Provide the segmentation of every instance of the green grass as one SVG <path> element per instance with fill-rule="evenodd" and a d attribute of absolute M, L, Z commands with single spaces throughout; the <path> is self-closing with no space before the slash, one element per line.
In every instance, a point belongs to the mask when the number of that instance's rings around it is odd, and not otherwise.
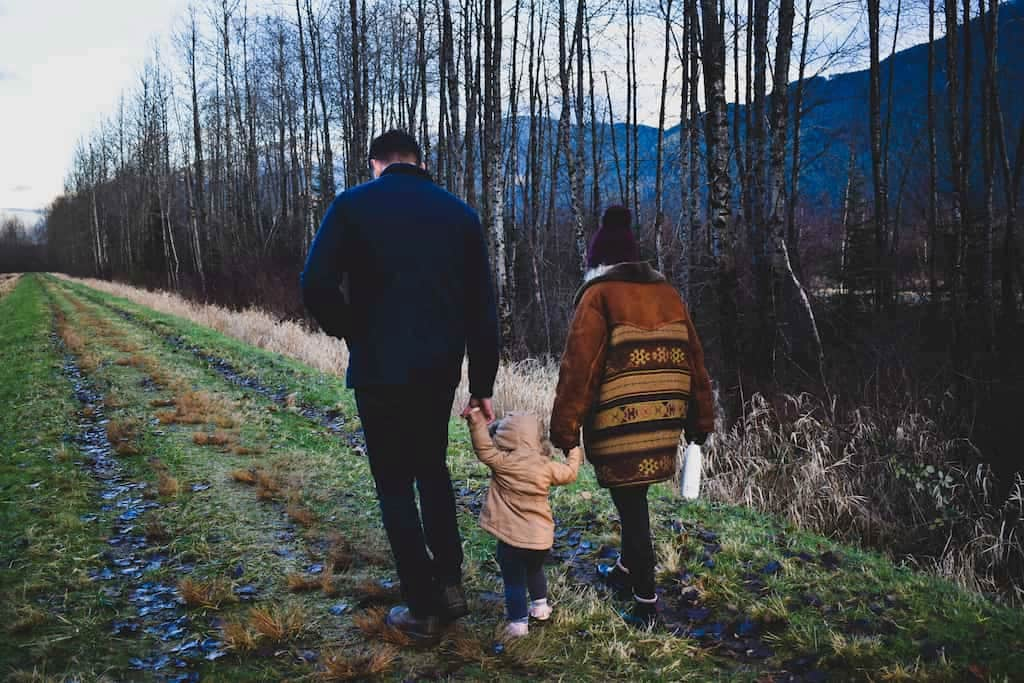
<path fill-rule="evenodd" d="M 92 638 L 102 631 L 96 611 L 102 609 L 103 598 L 87 578 L 84 564 L 103 549 L 100 526 L 83 522 L 79 517 L 94 510 L 92 479 L 73 463 L 78 453 L 61 439 L 72 430 L 77 404 L 60 372 L 61 359 L 55 354 L 48 337 L 50 330 L 50 313 L 37 278 L 24 276 L 14 291 L 0 300 L 0 429 L 0 596 L 0 675 L 31 661 L 40 672 L 61 671 L 67 661 L 83 659 L 82 672 L 95 671 L 87 660 L 99 651 L 109 651 L 114 644 Z"/>
<path fill-rule="evenodd" d="M 188 322 L 55 278 L 26 277 L 0 304 L 0 394 L 9 408 L 0 417 L 3 580 L 3 623 L 24 617 L 19 629 L 0 639 L 1 672 L 128 676 L 124 659 L 147 654 L 159 645 L 147 637 L 124 643 L 109 636 L 109 621 L 125 613 L 124 604 L 104 602 L 86 577 L 87 569 L 101 566 L 103 521 L 88 527 L 77 520 L 97 507 L 89 477 L 77 469 L 60 439 L 73 430 L 77 405 L 59 371 L 60 360 L 46 338 L 50 328 L 47 288 L 56 307 L 85 341 L 83 351 L 95 366 L 89 377 L 113 403 L 111 418 L 137 421 L 139 454 L 121 459 L 133 479 L 157 484 L 161 464 L 182 490 L 149 515 L 168 535 L 156 544 L 175 562 L 195 565 L 191 578 L 219 586 L 257 584 L 260 599 L 251 604 L 227 601 L 190 610 L 197 634 L 221 639 L 216 620 L 248 623 L 251 607 L 301 611 L 301 628 L 277 645 L 258 637 L 255 649 L 201 664 L 200 673 L 208 680 L 280 680 L 318 674 L 320 666 L 302 661 L 307 651 L 354 660 L 386 650 L 380 634 L 358 629 L 368 582 L 394 578 L 366 462 L 341 439 L 288 408 L 228 383 L 189 352 L 174 349 L 150 328 L 178 336 L 270 386 L 296 394 L 300 402 L 339 409 L 355 420 L 354 400 L 342 381 Z M 502 613 L 493 539 L 481 531 L 465 506 L 459 511 L 466 551 L 466 584 L 474 611 L 435 649 L 400 648 L 383 678 L 626 680 L 759 680 L 783 670 L 787 660 L 813 654 L 831 680 L 1015 680 L 1024 668 L 1024 615 L 872 553 L 835 543 L 747 509 L 710 502 L 682 503 L 665 484 L 651 491 L 652 524 L 662 572 L 658 583 L 673 593 L 681 572 L 688 572 L 712 623 L 755 619 L 775 655 L 762 661 L 732 658 L 695 638 L 634 631 L 615 614 L 619 604 L 589 586 L 594 550 L 617 543 L 618 530 L 609 498 L 586 465 L 577 484 L 552 491 L 552 506 L 562 527 L 578 529 L 591 550 L 581 551 L 577 567 L 568 561 L 547 567 L 556 618 L 498 656 L 490 649 Z M 239 442 L 260 451 L 242 456 L 194 443 L 194 431 L 212 431 L 212 425 L 159 424 L 152 400 L 178 398 L 185 392 L 202 392 L 219 410 L 236 420 Z M 326 559 L 333 533 L 345 538 L 356 551 L 352 566 L 336 573 L 335 594 L 289 592 L 286 578 Z M 464 425 L 451 421 L 450 459 L 455 489 L 476 495 L 487 485 L 487 471 L 472 455 Z M 258 501 L 254 488 L 232 480 L 231 471 L 258 467 L 272 474 L 282 488 L 277 501 Z M 288 500 L 314 513 L 311 527 L 296 526 L 293 540 L 280 541 Z M 713 568 L 704 567 L 698 529 L 715 531 L 721 546 Z M 176 581 L 182 575 L 165 567 L 146 579 Z M 121 320 L 108 306 L 129 311 L 147 325 Z M 817 560 L 827 551 L 842 558 L 833 570 Z M 167 383 L 155 390 L 143 381 L 156 371 Z M 135 348 L 146 363 L 124 364 L 133 354 L 112 347 Z M 340 617 L 327 612 L 338 601 L 350 606 Z M 760 571 L 774 560 L 782 570 L 770 576 Z M 366 673 L 365 662 L 355 661 L 351 671 Z M 751 577 L 765 584 L 751 591 Z M 211 488 L 192 492 L 198 482 Z"/>

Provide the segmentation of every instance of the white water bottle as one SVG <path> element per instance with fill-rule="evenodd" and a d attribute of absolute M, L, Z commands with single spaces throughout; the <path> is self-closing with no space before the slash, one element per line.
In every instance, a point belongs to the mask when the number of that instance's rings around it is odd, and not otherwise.
<path fill-rule="evenodd" d="M 700 485 L 702 465 L 702 451 L 700 446 L 694 443 L 690 443 L 684 451 L 684 456 L 683 469 L 681 481 L 681 490 L 682 496 L 686 499 L 693 500 L 698 498 L 700 490 Z"/>

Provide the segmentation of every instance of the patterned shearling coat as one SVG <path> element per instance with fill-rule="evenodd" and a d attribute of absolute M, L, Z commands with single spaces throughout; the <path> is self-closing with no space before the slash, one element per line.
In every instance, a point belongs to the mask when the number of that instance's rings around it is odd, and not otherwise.
<path fill-rule="evenodd" d="M 699 338 L 680 295 L 661 274 L 643 261 L 604 267 L 591 275 L 577 294 L 575 313 L 562 359 L 551 421 L 551 442 L 565 451 L 579 445 L 582 426 L 585 457 L 594 465 L 599 483 L 605 487 L 638 485 L 667 480 L 675 474 L 681 432 L 710 434 L 714 427 L 712 391 Z"/>

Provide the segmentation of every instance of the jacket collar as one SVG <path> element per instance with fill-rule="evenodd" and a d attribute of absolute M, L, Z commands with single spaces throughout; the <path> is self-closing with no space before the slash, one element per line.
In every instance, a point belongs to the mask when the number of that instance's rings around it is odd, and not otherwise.
<path fill-rule="evenodd" d="M 391 164 L 385 168 L 380 177 L 391 175 L 401 175 L 417 177 L 433 182 L 432 176 L 424 169 L 416 165 L 407 163 L 397 162 Z"/>
<path fill-rule="evenodd" d="M 584 282 L 577 292 L 574 298 L 574 306 L 578 304 L 584 293 L 589 287 L 600 282 L 613 281 L 640 283 L 657 283 L 666 281 L 664 276 L 645 261 L 625 262 L 608 266 L 604 265 L 589 269 L 584 276 Z"/>

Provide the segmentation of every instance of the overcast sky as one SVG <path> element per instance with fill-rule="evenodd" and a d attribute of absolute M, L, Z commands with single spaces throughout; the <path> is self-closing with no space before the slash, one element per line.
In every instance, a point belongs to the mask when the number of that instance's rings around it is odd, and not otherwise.
<path fill-rule="evenodd" d="M 0 0 L 0 208 L 41 209 L 62 192 L 64 177 L 77 141 L 95 129 L 101 118 L 114 113 L 120 94 L 132 88 L 155 41 L 166 38 L 184 14 L 188 0 Z M 640 41 L 640 120 L 656 124 L 661 53 L 660 30 L 653 21 L 648 34 L 660 39 Z M 845 0 L 844 15 L 815 19 L 824 42 L 839 42 L 852 25 L 863 21 L 860 0 Z M 604 40 L 598 40 L 594 51 L 612 53 L 620 60 L 623 42 L 614 35 L 622 29 L 614 25 L 605 28 Z M 921 31 L 908 30 L 904 23 L 902 45 L 921 41 Z M 840 71 L 863 65 L 846 63 L 832 69 Z M 616 103 L 616 115 L 623 113 L 622 104 Z M 613 101 L 618 94 L 613 81 Z M 613 80 L 621 74 L 612 69 Z M 251 2 L 250 10 L 261 2 Z"/>

